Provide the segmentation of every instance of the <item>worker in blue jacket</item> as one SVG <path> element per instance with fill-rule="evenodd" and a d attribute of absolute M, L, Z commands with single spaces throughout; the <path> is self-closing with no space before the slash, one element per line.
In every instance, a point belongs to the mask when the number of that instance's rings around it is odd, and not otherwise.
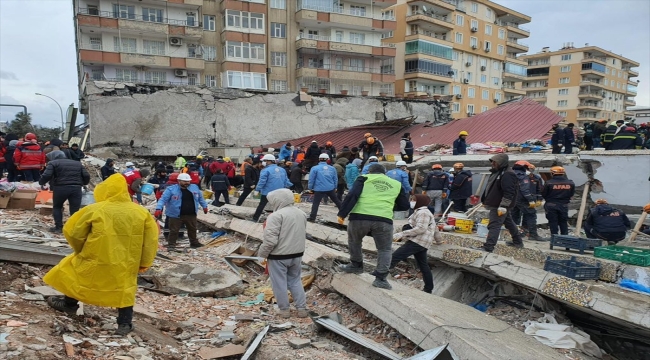
<path fill-rule="evenodd" d="M 293 185 L 288 178 L 286 170 L 277 166 L 275 155 L 267 154 L 262 157 L 262 164 L 264 167 L 261 171 L 256 189 L 261 195 L 260 202 L 253 216 L 253 221 L 258 222 L 264 209 L 268 203 L 267 194 L 272 191 L 284 188 L 289 188 Z"/>
<path fill-rule="evenodd" d="M 631 227 L 630 221 L 624 212 L 609 205 L 605 199 L 597 199 L 595 207 L 591 209 L 585 222 L 585 232 L 588 238 L 600 239 L 608 241 L 608 245 L 615 245 L 620 241 L 624 239 L 626 235 L 626 231 Z"/>
<path fill-rule="evenodd" d="M 361 172 L 361 175 L 367 175 L 369 172 L 369 167 L 373 164 L 378 163 L 378 157 L 374 156 L 370 156 L 368 159 L 368 163 L 364 166 Z"/>
<path fill-rule="evenodd" d="M 459 137 L 453 142 L 453 155 L 466 155 L 467 153 L 467 148 L 466 139 L 468 135 L 468 132 L 463 130 L 459 133 Z"/>
<path fill-rule="evenodd" d="M 386 176 L 398 181 L 402 184 L 402 188 L 408 192 L 406 193 L 411 193 L 412 189 L 408 173 L 406 170 L 407 168 L 407 163 L 404 161 L 396 161 L 396 169 L 391 170 L 386 173 Z"/>
<path fill-rule="evenodd" d="M 338 198 L 336 192 L 338 181 L 338 176 L 335 168 L 326 162 L 331 158 L 326 152 L 319 155 L 319 164 L 312 167 L 309 174 L 308 189 L 314 192 L 314 195 L 311 212 L 308 221 L 312 222 L 316 220 L 317 213 L 322 199 L 329 197 L 334 202 L 339 210 L 341 206 L 341 202 Z"/>
<path fill-rule="evenodd" d="M 293 152 L 292 150 L 292 146 L 290 142 L 285 143 L 287 144 L 282 145 L 279 155 L 279 160 L 284 161 L 292 161 L 292 156 Z"/>

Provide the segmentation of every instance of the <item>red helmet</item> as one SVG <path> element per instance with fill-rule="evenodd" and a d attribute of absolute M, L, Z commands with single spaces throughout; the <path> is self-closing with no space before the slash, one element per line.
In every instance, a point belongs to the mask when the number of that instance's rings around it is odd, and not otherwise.
<path fill-rule="evenodd" d="M 37 138 L 35 134 L 31 133 L 27 133 L 24 138 L 25 140 L 26 141 L 37 140 Z"/>
<path fill-rule="evenodd" d="M 636 128 L 632 127 L 627 127 L 626 126 L 625 131 L 632 132 L 636 132 Z"/>
<path fill-rule="evenodd" d="M 332 141 L 327 141 L 326 144 L 326 146 L 332 146 L 333 145 Z"/>

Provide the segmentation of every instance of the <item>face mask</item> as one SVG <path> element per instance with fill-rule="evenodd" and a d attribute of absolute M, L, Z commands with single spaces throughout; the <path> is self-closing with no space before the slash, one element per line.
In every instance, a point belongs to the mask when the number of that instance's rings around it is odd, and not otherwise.
<path fill-rule="evenodd" d="M 531 172 L 527 170 L 526 173 L 528 175 L 532 174 L 531 173 Z"/>
<path fill-rule="evenodd" d="M 267 165 L 267 163 L 265 162 L 263 162 L 261 163 L 262 167 L 268 166 Z"/>
<path fill-rule="evenodd" d="M 410 208 L 413 209 L 415 207 L 416 203 L 416 201 L 410 201 Z"/>

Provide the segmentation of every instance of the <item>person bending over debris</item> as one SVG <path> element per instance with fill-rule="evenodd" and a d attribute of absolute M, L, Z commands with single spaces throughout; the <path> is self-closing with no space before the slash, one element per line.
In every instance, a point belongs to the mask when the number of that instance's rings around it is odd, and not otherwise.
<path fill-rule="evenodd" d="M 265 168 L 261 171 L 256 190 L 261 193 L 261 198 L 258 206 L 253 216 L 253 221 L 258 222 L 263 211 L 268 202 L 267 196 L 271 191 L 291 187 L 292 185 L 288 178 L 285 170 L 278 167 L 275 163 L 276 160 L 274 156 L 270 154 L 265 154 L 262 159 L 262 165 Z"/>
<path fill-rule="evenodd" d="M 53 218 L 56 226 L 49 231 L 60 233 L 63 227 L 63 204 L 68 200 L 70 214 L 72 217 L 79 209 L 81 204 L 82 192 L 82 186 L 86 186 L 90 181 L 90 176 L 88 172 L 80 162 L 75 160 L 67 159 L 63 151 L 57 150 L 51 152 L 46 156 L 48 161 L 46 168 L 39 180 L 39 184 L 42 186 L 49 182 L 50 188 L 53 192 Z"/>
<path fill-rule="evenodd" d="M 350 264 L 340 266 L 340 270 L 349 273 L 363 273 L 362 238 L 371 232 L 378 253 L 377 266 L 373 274 L 376 278 L 372 285 L 380 288 L 389 289 L 393 288 L 386 279 L 391 261 L 391 249 L 393 229 L 393 211 L 405 211 L 409 209 L 409 196 L 401 184 L 385 175 L 385 168 L 380 164 L 376 163 L 369 166 L 369 173 L 358 177 L 345 199 L 338 213 L 338 223 L 342 225 L 346 216 L 350 215 L 350 221 L 347 228 L 350 257 Z"/>
<path fill-rule="evenodd" d="M 410 204 L 414 212 L 408 219 L 408 224 L 404 225 L 401 232 L 393 234 L 393 242 L 407 241 L 392 254 L 392 259 L 390 265 L 391 270 L 401 261 L 405 261 L 409 256 L 413 255 L 422 274 L 424 283 L 423 291 L 431 294 L 434 287 L 432 272 L 428 264 L 427 252 L 435 239 L 436 244 L 442 244 L 442 239 L 438 231 L 434 216 L 428 208 L 431 199 L 426 195 L 420 194 L 416 194 Z"/>
<path fill-rule="evenodd" d="M 591 209 L 585 222 L 585 232 L 588 238 L 601 239 L 607 241 L 609 245 L 615 245 L 625 238 L 627 229 L 631 227 L 630 221 L 624 212 L 609 205 L 605 199 L 597 199 L 595 207 Z"/>
<path fill-rule="evenodd" d="M 124 177 L 116 173 L 95 188 L 94 195 L 97 202 L 87 206 L 74 214 L 64 226 L 63 233 L 74 252 L 63 259 L 44 276 L 43 281 L 65 295 L 64 297 L 49 297 L 48 304 L 54 309 L 74 315 L 78 309 L 77 301 L 97 306 L 118 308 L 116 335 L 125 335 L 133 330 L 132 318 L 137 286 L 137 275 L 146 271 L 153 263 L 158 248 L 158 228 L 155 220 L 146 209 L 133 203 L 130 199 Z"/>
<path fill-rule="evenodd" d="M 268 267 L 273 293 L 279 309 L 279 315 L 284 318 L 290 318 L 290 305 L 287 290 L 291 292 L 297 312 L 297 316 L 303 318 L 309 316 L 306 307 L 306 297 L 301 280 L 301 267 L 302 257 L 305 250 L 306 234 L 306 213 L 294 206 L 294 199 L 292 191 L 285 189 L 279 189 L 270 192 L 267 197 L 273 211 L 267 219 L 263 234 L 263 242 L 258 251 L 258 257 L 268 259 Z"/>

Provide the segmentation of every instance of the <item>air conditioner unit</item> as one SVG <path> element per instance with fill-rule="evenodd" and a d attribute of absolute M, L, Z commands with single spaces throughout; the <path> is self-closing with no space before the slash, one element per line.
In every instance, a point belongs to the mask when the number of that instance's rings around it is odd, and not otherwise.
<path fill-rule="evenodd" d="M 466 62 L 465 66 L 468 67 L 469 67 L 473 64 L 470 62 Z"/>
<path fill-rule="evenodd" d="M 463 79 L 463 83 L 466 84 L 470 83 L 469 82 L 469 79 Z"/>
<path fill-rule="evenodd" d="M 486 66 L 481 66 L 480 70 L 483 71 L 487 70 L 486 69 Z"/>
<path fill-rule="evenodd" d="M 187 70 L 183 69 L 175 69 L 174 71 L 174 75 L 177 77 L 187 77 L 188 75 Z"/>
<path fill-rule="evenodd" d="M 181 46 L 182 44 L 182 39 L 180 38 L 173 37 L 169 39 L 169 41 L 170 45 L 175 46 Z"/>
<path fill-rule="evenodd" d="M 475 50 L 477 49 L 477 46 L 476 45 L 472 45 L 471 48 Z"/>
<path fill-rule="evenodd" d="M 471 30 L 471 32 L 477 32 L 478 30 L 478 28 L 474 27 L 472 27 Z"/>
<path fill-rule="evenodd" d="M 494 100 L 493 98 L 493 102 L 495 103 L 498 103 L 499 101 L 499 100 L 495 98 Z"/>
<path fill-rule="evenodd" d="M 462 99 L 462 94 L 457 94 L 455 95 L 457 99 Z"/>
<path fill-rule="evenodd" d="M 491 49 L 488 47 L 487 47 L 483 50 L 486 52 L 490 52 Z"/>
<path fill-rule="evenodd" d="M 473 113 L 468 113 L 467 116 L 469 117 L 471 117 L 475 114 Z"/>

